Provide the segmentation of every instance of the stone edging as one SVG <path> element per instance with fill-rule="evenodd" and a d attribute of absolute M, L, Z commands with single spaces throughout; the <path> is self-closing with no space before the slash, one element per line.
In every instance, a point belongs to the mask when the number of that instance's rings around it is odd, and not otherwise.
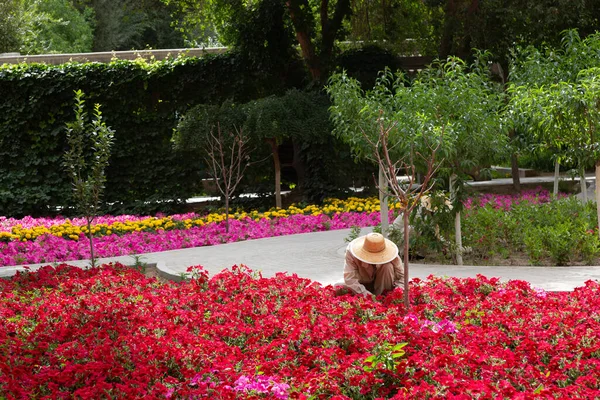
<path fill-rule="evenodd" d="M 181 274 L 168 267 L 164 261 L 160 261 L 158 262 L 151 262 L 145 263 L 146 267 L 155 269 L 159 277 L 163 279 L 175 282 L 180 282 L 186 279 Z M 18 272 L 34 272 L 47 265 L 54 266 L 62 264 L 57 262 L 40 265 L 35 265 L 27 269 L 23 266 L 14 266 L 0 267 L 0 279 L 10 279 Z M 84 265 L 76 265 L 79 264 L 65 262 L 65 264 L 85 269 L 92 267 L 88 264 Z M 122 265 L 133 268 L 133 265 L 125 264 Z"/>

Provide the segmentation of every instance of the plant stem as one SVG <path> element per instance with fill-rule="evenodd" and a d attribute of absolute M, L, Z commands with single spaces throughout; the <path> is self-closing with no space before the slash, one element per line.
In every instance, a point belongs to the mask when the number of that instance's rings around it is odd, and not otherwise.
<path fill-rule="evenodd" d="M 555 162 L 554 180 L 553 193 L 554 197 L 556 197 L 558 193 L 559 173 L 560 169 L 560 165 L 557 159 Z"/>
<path fill-rule="evenodd" d="M 404 252 L 403 256 L 404 262 L 404 304 L 407 313 L 410 307 L 409 298 L 409 214 L 407 209 L 405 208 L 403 212 L 404 238 Z"/>
<path fill-rule="evenodd" d="M 226 227 L 226 233 L 230 232 L 229 231 L 229 196 L 228 192 L 225 196 L 225 211 L 226 217 L 225 215 Z"/>
<path fill-rule="evenodd" d="M 88 217 L 86 217 L 87 222 L 88 234 L 89 242 L 90 246 L 91 264 L 92 268 L 96 267 L 95 266 L 95 258 L 93 240 L 93 234 L 91 228 L 91 224 L 92 220 Z"/>
<path fill-rule="evenodd" d="M 388 236 L 389 224 L 389 217 L 387 197 L 387 190 L 388 186 L 386 178 L 382 168 L 380 164 L 379 169 L 379 174 L 378 178 L 380 207 L 380 216 L 382 233 L 385 238 L 389 237 Z"/>
<path fill-rule="evenodd" d="M 585 175 L 585 168 L 581 166 L 580 173 L 580 183 L 581 191 L 584 203 L 588 203 L 587 190 L 587 183 Z"/>

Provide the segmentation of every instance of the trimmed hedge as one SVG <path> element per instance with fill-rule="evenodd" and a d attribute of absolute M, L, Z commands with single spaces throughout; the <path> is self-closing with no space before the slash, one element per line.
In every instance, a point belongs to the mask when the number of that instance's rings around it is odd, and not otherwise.
<path fill-rule="evenodd" d="M 40 64 L 3 65 L 0 69 L 0 216 L 52 215 L 58 208 L 71 205 L 71 187 L 62 165 L 62 156 L 66 147 L 64 127 L 66 122 L 72 120 L 74 90 L 80 89 L 85 92 L 88 106 L 100 102 L 105 121 L 116 133 L 110 162 L 104 199 L 108 205 L 106 211 L 114 213 L 133 212 L 152 212 L 170 209 L 180 201 L 198 193 L 200 163 L 185 153 L 173 150 L 171 138 L 179 116 L 192 106 L 201 103 L 219 103 L 227 99 L 243 102 L 269 94 L 280 93 L 290 86 L 299 85 L 303 77 L 301 66 L 297 62 L 286 69 L 287 77 L 278 70 L 275 80 L 268 71 L 252 70 L 241 54 L 230 52 L 225 54 L 200 58 L 184 58 L 151 63 L 119 60 L 108 63 L 69 63 L 57 66 Z"/>
<path fill-rule="evenodd" d="M 42 216 L 72 213 L 72 188 L 62 165 L 62 158 L 66 148 L 65 123 L 72 120 L 74 91 L 81 88 L 85 93 L 89 112 L 94 103 L 101 103 L 104 120 L 115 132 L 104 197 L 106 213 L 150 213 L 176 210 L 183 200 L 199 193 L 203 165 L 191 151 L 173 149 L 172 136 L 180 117 L 196 104 L 220 104 L 226 100 L 242 103 L 272 95 L 283 95 L 289 88 L 304 87 L 306 75 L 301 59 L 279 60 L 282 65 L 273 65 L 267 70 L 238 52 L 231 51 L 225 54 L 194 58 L 183 58 L 154 62 L 116 60 L 110 63 L 69 63 L 61 65 L 30 64 L 0 65 L 0 215 L 18 217 L 27 215 Z M 299 162 L 307 174 L 302 189 L 303 198 L 314 200 L 333 194 L 353 181 L 370 182 L 371 166 L 354 164 L 348 147 L 329 135 L 294 141 L 294 151 L 298 151 Z M 374 81 L 378 71 L 387 65 L 395 69 L 399 66 L 397 57 L 379 49 L 368 48 L 343 53 L 338 63 L 366 82 Z M 244 189 L 259 192 L 272 189 L 272 172 L 266 162 L 249 175 Z"/>

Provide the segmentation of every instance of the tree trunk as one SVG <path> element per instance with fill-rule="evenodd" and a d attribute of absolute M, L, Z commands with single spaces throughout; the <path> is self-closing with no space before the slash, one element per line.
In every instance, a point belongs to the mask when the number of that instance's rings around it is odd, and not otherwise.
<path fill-rule="evenodd" d="M 518 163 L 518 159 L 516 153 L 513 152 L 511 155 L 511 173 L 513 181 L 513 186 L 515 191 L 519 192 L 521 191 L 520 180 L 519 168 Z"/>
<path fill-rule="evenodd" d="M 581 166 L 580 175 L 580 181 L 581 191 L 584 203 L 588 203 L 587 190 L 587 183 L 585 175 L 585 168 Z"/>
<path fill-rule="evenodd" d="M 230 232 L 229 231 L 229 194 L 226 194 L 225 197 L 225 221 L 226 233 Z"/>
<path fill-rule="evenodd" d="M 445 59 L 451 54 L 452 48 L 452 44 L 455 30 L 456 8 L 456 0 L 448 0 L 445 11 L 444 20 L 444 25 L 440 41 L 439 54 L 439 59 Z"/>
<path fill-rule="evenodd" d="M 296 172 L 297 177 L 298 181 L 298 185 L 303 191 L 306 181 L 306 168 L 304 162 L 300 156 L 301 152 L 301 144 L 294 140 L 293 145 L 293 153 L 294 151 L 292 165 Z"/>
<path fill-rule="evenodd" d="M 558 186 L 559 180 L 560 166 L 558 160 L 556 160 L 555 163 L 554 181 L 553 194 L 556 197 L 558 193 Z"/>
<path fill-rule="evenodd" d="M 281 166 L 279 156 L 278 146 L 275 139 L 268 139 L 268 141 L 271 146 L 273 157 L 275 172 L 275 190 L 276 208 L 282 208 L 281 191 Z"/>
<path fill-rule="evenodd" d="M 596 163 L 595 168 L 596 186 L 595 193 L 596 197 L 597 213 L 598 221 L 600 221 L 600 187 L 599 189 L 600 183 L 600 160 L 597 160 Z M 600 228 L 598 232 L 600 236 Z"/>
<path fill-rule="evenodd" d="M 407 313 L 410 307 L 409 298 L 409 214 L 407 209 L 405 208 L 403 212 L 404 239 L 404 250 L 403 255 L 404 267 L 403 271 L 404 277 L 404 304 Z"/>
<path fill-rule="evenodd" d="M 303 9 L 305 13 L 309 12 L 310 8 L 306 0 L 287 0 L 286 5 L 295 31 L 296 37 L 300 46 L 303 57 L 311 75 L 313 81 L 320 81 L 322 76 L 319 59 L 316 54 L 314 43 L 312 42 L 307 19 L 303 13 Z"/>
<path fill-rule="evenodd" d="M 86 218 L 87 221 L 88 235 L 90 247 L 91 265 L 93 269 L 96 266 L 93 239 L 93 235 L 91 225 L 92 221 L 90 218 Z"/>
<path fill-rule="evenodd" d="M 380 211 L 380 217 L 382 234 L 387 238 L 388 234 L 389 226 L 389 221 L 388 198 L 387 193 L 388 183 L 382 169 L 380 165 L 379 170 L 378 183 L 379 189 Z"/>
<path fill-rule="evenodd" d="M 462 251 L 463 251 L 462 243 L 461 222 L 461 213 L 457 212 L 455 216 L 455 232 L 456 246 L 457 248 L 456 253 L 456 257 L 457 265 L 463 265 Z"/>
<path fill-rule="evenodd" d="M 463 265 L 462 253 L 463 249 L 462 247 L 461 224 L 461 213 L 457 212 L 455 216 L 455 233 L 456 255 L 456 261 L 457 265 Z M 455 184 L 457 177 L 454 173 L 450 178 L 450 195 L 453 200 L 456 196 L 456 189 Z"/>

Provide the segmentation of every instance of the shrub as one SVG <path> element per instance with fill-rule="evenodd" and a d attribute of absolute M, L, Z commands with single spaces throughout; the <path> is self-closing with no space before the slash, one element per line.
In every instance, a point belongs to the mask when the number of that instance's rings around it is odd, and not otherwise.
<path fill-rule="evenodd" d="M 505 251 L 526 251 L 532 264 L 540 264 L 545 257 L 549 257 L 554 264 L 561 265 L 574 261 L 592 263 L 600 252 L 600 240 L 592 234 L 598 225 L 593 202 L 583 203 L 576 198 L 571 197 L 537 204 L 534 199 L 524 200 L 513 199 L 514 202 L 509 205 L 500 201 L 491 202 L 479 207 L 474 207 L 468 210 L 464 223 L 465 245 L 472 248 L 474 254 L 480 259 L 492 258 Z"/>
<path fill-rule="evenodd" d="M 179 117 L 192 105 L 202 103 L 219 103 L 229 98 L 244 102 L 262 95 L 281 92 L 290 84 L 301 81 L 294 75 L 286 81 L 272 79 L 269 71 L 251 69 L 239 53 L 232 52 L 225 54 L 200 58 L 185 58 L 149 63 L 138 61 L 117 60 L 106 64 L 95 63 L 52 65 L 32 64 L 4 65 L 0 67 L 0 161 L 0 215 L 48 215 L 69 204 L 70 184 L 61 170 L 60 159 L 66 147 L 65 137 L 61 134 L 66 121 L 72 120 L 71 100 L 73 91 L 79 89 L 85 92 L 90 102 L 103 104 L 107 122 L 116 132 L 110 166 L 107 170 L 106 211 L 113 213 L 125 212 L 146 213 L 169 208 L 198 192 L 199 171 L 197 163 L 188 163 L 189 154 L 172 150 L 171 137 Z"/>

